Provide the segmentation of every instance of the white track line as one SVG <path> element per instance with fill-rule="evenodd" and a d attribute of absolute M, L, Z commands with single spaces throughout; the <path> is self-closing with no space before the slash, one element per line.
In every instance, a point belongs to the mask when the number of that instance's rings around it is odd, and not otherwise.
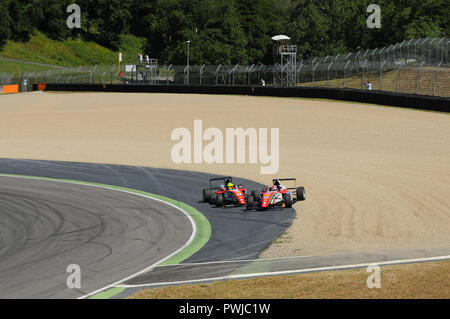
<path fill-rule="evenodd" d="M 177 266 L 179 265 L 183 266 L 184 265 L 188 266 L 189 265 L 203 265 L 224 263 L 229 263 L 250 262 L 256 262 L 265 261 L 278 260 L 293 259 L 297 259 L 315 257 L 320 257 L 320 255 L 304 255 L 303 256 L 299 256 L 277 257 L 268 258 L 256 259 L 238 259 L 230 260 L 216 261 L 206 262 L 186 263 L 178 264 Z M 162 266 L 158 266 L 154 268 L 158 268 L 170 266 L 175 266 L 173 265 L 166 265 Z M 333 255 L 328 255 L 331 256 Z"/>
<path fill-rule="evenodd" d="M 190 244 L 193 240 L 197 232 L 197 228 L 195 223 L 191 216 L 187 212 L 180 208 L 168 202 L 162 200 L 138 193 L 105 186 L 91 184 L 82 182 L 74 181 L 68 181 L 54 180 L 51 178 L 42 178 L 29 176 L 13 176 L 6 174 L 0 174 L 0 177 L 6 177 L 38 180 L 78 185 L 94 187 L 110 190 L 116 191 L 147 198 L 153 200 L 161 202 L 179 210 L 188 218 L 192 225 L 193 231 L 188 241 L 181 247 L 169 255 L 157 262 L 136 273 L 129 276 L 104 287 L 82 296 L 76 299 L 84 299 L 108 289 L 115 287 L 121 283 L 141 274 L 148 271 L 176 254 L 181 251 Z"/>
<path fill-rule="evenodd" d="M 432 257 L 424 258 L 410 259 L 387 261 L 366 263 L 345 265 L 314 268 L 294 270 L 271 272 L 255 273 L 239 275 L 232 275 L 202 279 L 181 281 L 156 283 L 150 284 L 128 285 L 118 285 L 115 287 L 129 288 L 148 287 L 166 285 L 174 285 L 196 283 L 225 280 L 250 278 L 266 276 L 283 275 L 304 273 L 331 270 L 337 270 L 357 268 L 368 267 L 366 266 L 375 265 L 382 266 L 396 264 L 415 263 L 420 262 L 444 260 L 450 260 L 450 255 L 445 256 Z"/>

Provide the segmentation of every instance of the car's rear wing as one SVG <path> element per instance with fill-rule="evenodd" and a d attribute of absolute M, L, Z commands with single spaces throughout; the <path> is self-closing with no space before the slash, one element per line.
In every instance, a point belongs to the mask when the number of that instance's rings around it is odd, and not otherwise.
<path fill-rule="evenodd" d="M 287 187 L 287 189 L 292 190 L 296 190 L 296 178 L 276 178 L 272 180 L 272 182 L 274 185 L 276 180 L 277 180 L 281 182 L 284 181 L 294 181 L 294 187 Z"/>
<path fill-rule="evenodd" d="M 230 177 L 225 177 L 215 178 L 209 179 L 209 183 L 210 189 L 219 189 L 219 187 L 212 187 L 212 182 L 217 181 L 223 181 L 224 184 L 225 182 L 225 180 L 229 179 L 231 183 L 232 181 L 232 177 L 228 176 Z"/>

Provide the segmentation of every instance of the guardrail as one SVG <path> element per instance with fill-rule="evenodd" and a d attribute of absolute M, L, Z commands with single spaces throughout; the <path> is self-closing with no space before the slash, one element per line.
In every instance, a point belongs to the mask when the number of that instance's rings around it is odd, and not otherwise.
<path fill-rule="evenodd" d="M 425 96 L 409 94 L 379 91 L 373 90 L 373 91 L 353 89 L 346 89 L 319 87 L 294 87 L 286 88 L 270 87 L 248 86 L 226 86 L 168 85 L 104 84 L 65 84 L 47 83 L 45 90 L 50 91 L 65 91 L 78 92 L 82 91 L 103 92 L 128 92 L 135 93 L 139 92 L 156 93 L 164 93 L 227 94 L 249 95 L 256 96 L 294 97 L 305 98 L 326 99 L 367 103 L 399 107 L 403 107 L 444 112 L 450 112 L 450 98 L 442 97 Z"/>

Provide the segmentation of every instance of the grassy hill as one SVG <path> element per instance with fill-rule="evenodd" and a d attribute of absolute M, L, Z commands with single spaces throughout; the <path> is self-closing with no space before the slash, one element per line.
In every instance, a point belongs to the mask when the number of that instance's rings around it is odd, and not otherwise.
<path fill-rule="evenodd" d="M 118 61 L 118 52 L 114 52 L 93 42 L 87 42 L 80 39 L 71 39 L 60 41 L 52 40 L 42 33 L 36 31 L 28 42 L 16 42 L 9 40 L 6 44 L 0 51 L 0 57 L 8 58 L 66 67 L 72 67 L 94 65 L 116 65 Z M 132 35 L 121 35 L 123 59 L 123 64 L 127 64 L 135 63 L 137 58 L 137 54 L 145 43 L 145 39 L 136 37 Z M 27 71 L 48 69 L 51 67 L 21 63 L 5 60 L 0 60 L 0 72 L 16 72 L 18 67 Z"/>
<path fill-rule="evenodd" d="M 55 68 L 56 70 L 56 67 L 47 66 L 25 62 L 14 61 L 8 60 L 3 60 L 0 56 L 0 78 L 4 72 L 9 73 L 20 73 L 36 71 L 44 71 Z"/>

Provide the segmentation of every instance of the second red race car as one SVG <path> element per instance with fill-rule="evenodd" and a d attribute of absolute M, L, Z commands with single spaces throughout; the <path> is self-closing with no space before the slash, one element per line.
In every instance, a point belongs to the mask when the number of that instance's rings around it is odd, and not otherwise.
<path fill-rule="evenodd" d="M 260 210 L 264 210 L 270 208 L 278 207 L 283 208 L 291 208 L 294 203 L 298 201 L 304 201 L 306 198 L 306 193 L 304 187 L 296 187 L 296 178 L 287 178 L 283 179 L 273 179 L 273 185 L 262 189 L 263 190 L 259 193 L 256 191 L 252 191 L 250 195 L 248 196 L 246 205 L 247 209 L 251 209 L 255 208 Z M 287 187 L 282 184 L 281 185 L 281 181 L 294 181 L 294 187 Z"/>
<path fill-rule="evenodd" d="M 209 180 L 209 188 L 203 189 L 203 192 L 202 196 L 203 202 L 208 202 L 212 205 L 219 207 L 226 207 L 227 205 L 242 206 L 246 205 L 247 193 L 247 189 L 242 185 L 237 185 L 233 184 L 231 177 L 224 177 L 222 178 L 214 178 Z M 219 186 L 215 186 L 220 182 L 221 182 Z"/>

